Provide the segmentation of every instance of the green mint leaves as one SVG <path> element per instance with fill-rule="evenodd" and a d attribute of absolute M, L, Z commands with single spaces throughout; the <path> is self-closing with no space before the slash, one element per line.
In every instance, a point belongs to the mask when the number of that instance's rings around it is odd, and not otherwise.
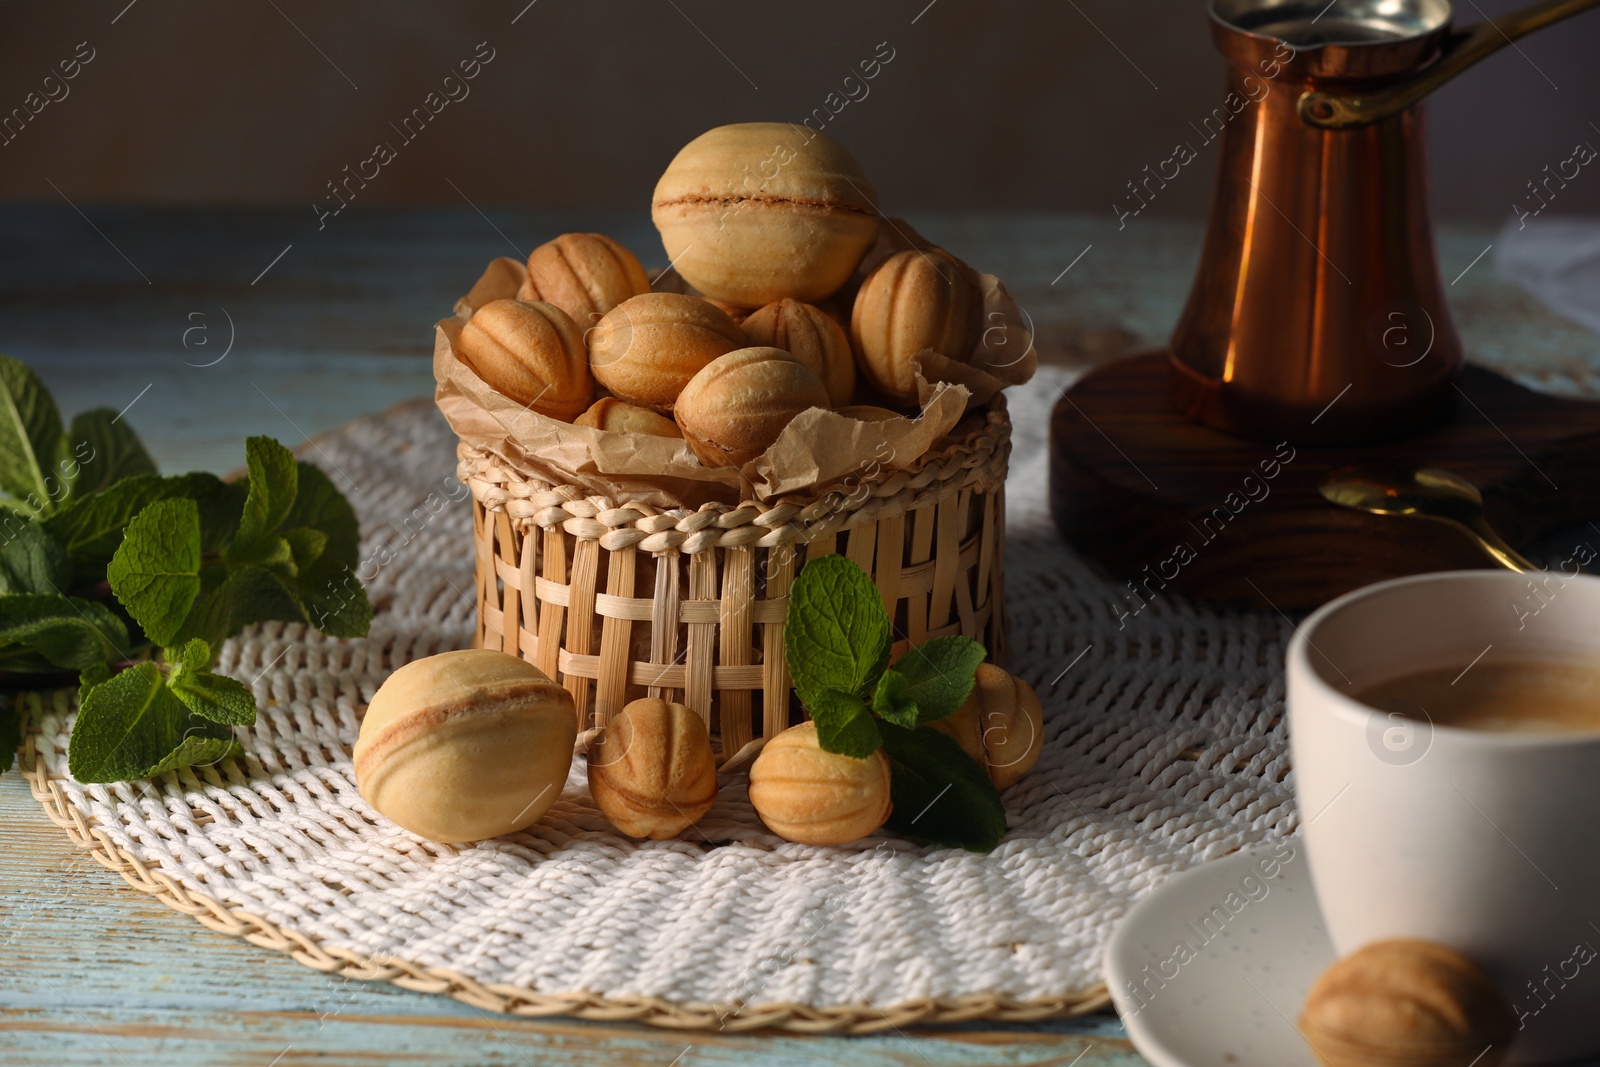
<path fill-rule="evenodd" d="M 78 674 L 80 707 L 69 749 L 69 770 L 81 782 L 107 782 L 147 776 L 242 755 L 232 730 L 255 722 L 256 702 L 247 684 L 211 671 L 215 649 L 249 623 L 278 619 L 306 623 L 336 637 L 363 636 L 373 612 L 356 573 L 361 555 L 355 512 L 327 477 L 269 437 L 246 440 L 247 479 L 229 484 L 205 472 L 163 477 L 132 430 L 107 408 L 80 414 L 65 428 L 55 402 L 33 371 L 15 359 L 0 355 L 0 680 L 56 686 L 65 672 Z M 20 740 L 14 704 L 0 700 L 0 771 L 8 767 Z"/>
<path fill-rule="evenodd" d="M 249 477 L 241 496 L 204 481 L 133 480 L 111 488 L 99 504 L 88 498 L 55 517 L 62 532 L 98 559 L 114 519 L 144 502 L 126 525 L 104 571 L 112 593 L 149 640 L 166 648 L 164 667 L 145 662 L 87 690 L 73 734 L 70 765 L 79 781 L 112 781 L 225 758 L 237 752 L 228 727 L 253 724 L 257 708 L 251 691 L 240 682 L 209 671 L 212 649 L 250 623 L 272 619 L 306 622 L 336 636 L 363 636 L 371 620 L 371 604 L 352 575 L 359 561 L 359 528 L 352 509 L 323 473 L 268 437 L 253 437 L 246 442 Z M 137 671 L 139 680 L 122 680 Z"/>
<path fill-rule="evenodd" d="M 807 564 L 792 590 L 786 628 L 786 643 L 794 685 L 803 696 L 829 689 L 858 696 L 870 696 L 871 687 L 887 665 L 892 643 L 889 620 L 875 586 L 861 569 L 841 556 L 825 556 Z"/>
<path fill-rule="evenodd" d="M 42 521 L 43 529 L 64 548 L 74 562 L 76 580 L 85 584 L 105 580 L 107 567 L 120 544 L 126 527 L 144 508 L 157 501 L 178 498 L 194 500 L 201 515 L 202 551 L 214 552 L 233 537 L 246 491 L 244 486 L 226 483 L 208 473 L 199 472 L 169 477 L 146 475 L 133 477 L 87 495 L 75 495 Z"/>
<path fill-rule="evenodd" d="M 998 845 L 1006 830 L 1005 811 L 989 775 L 946 734 L 933 730 L 904 728 L 888 724 L 884 729 L 884 751 L 891 765 L 891 813 L 885 827 L 901 835 L 938 844 L 986 853 Z"/>
<path fill-rule="evenodd" d="M 906 652 L 890 667 L 891 622 L 877 589 L 859 566 L 836 554 L 814 558 L 803 567 L 791 591 L 785 626 L 785 646 L 793 686 L 817 726 L 819 745 L 827 751 L 864 759 L 882 748 L 891 765 L 893 813 L 887 826 L 906 836 L 937 844 L 985 852 L 996 846 L 1005 830 L 1005 812 L 989 776 L 945 734 L 915 728 L 954 713 L 970 696 L 977 668 L 987 655 L 981 644 L 961 636 L 936 637 Z"/>
<path fill-rule="evenodd" d="M 253 696 L 241 683 L 193 667 L 196 662 L 209 666 L 210 650 L 203 642 L 193 642 L 166 663 L 144 662 L 129 668 L 90 688 L 84 696 L 69 748 L 69 771 L 81 782 L 108 782 L 150 776 L 188 765 L 213 763 L 243 755 L 242 748 L 233 740 L 231 726 L 253 723 L 256 711 Z"/>
<path fill-rule="evenodd" d="M 156 472 L 155 464 L 132 431 L 108 408 L 81 413 L 66 430 L 58 409 L 48 391 L 32 370 L 15 358 L 0 356 L 0 507 L 31 517 L 49 515 L 72 496 L 105 488 L 125 478 Z"/>
<path fill-rule="evenodd" d="M 971 694 L 978 665 L 986 658 L 985 649 L 975 641 L 961 636 L 945 636 L 933 638 L 906 652 L 882 678 L 874 695 L 874 712 L 898 726 L 911 728 L 944 718 L 958 710 Z"/>
<path fill-rule="evenodd" d="M 0 670 L 21 674 L 51 674 L 66 670 L 83 672 L 98 664 L 124 659 L 131 640 L 123 621 L 104 604 L 74 597 L 25 593 L 0 595 Z"/>
<path fill-rule="evenodd" d="M 268 437 L 255 437 L 246 441 L 250 480 L 231 538 L 213 560 L 207 558 L 207 525 L 197 500 L 180 496 L 147 504 L 129 524 L 106 570 L 112 591 L 151 640 L 163 646 L 194 638 L 216 645 L 249 623 L 271 619 L 307 622 L 335 636 L 361 636 L 371 620 L 370 602 L 346 589 L 346 581 L 359 563 L 359 529 L 352 509 L 319 469 L 296 460 L 290 451 Z"/>
<path fill-rule="evenodd" d="M 125 479 L 156 473 L 156 465 L 128 424 L 122 423 L 116 412 L 103 408 L 82 413 L 74 418 L 57 452 L 57 469 L 64 477 L 72 471 L 61 500 L 105 489 Z"/>
<path fill-rule="evenodd" d="M 198 506 L 190 499 L 168 499 L 149 504 L 127 526 L 123 540 L 106 571 L 113 593 L 153 641 L 164 646 L 175 642 L 201 591 L 201 555 Z"/>
<path fill-rule="evenodd" d="M 824 750 L 864 760 L 882 746 L 882 737 L 868 704 L 857 695 L 826 687 L 809 699 L 801 698 L 817 726 L 819 744 Z"/>
<path fill-rule="evenodd" d="M 0 503 L 32 512 L 40 512 L 51 498 L 46 472 L 52 466 L 63 436 L 63 428 L 59 412 L 48 392 L 32 370 L 15 359 L 0 356 L 0 491 L 5 494 Z"/>

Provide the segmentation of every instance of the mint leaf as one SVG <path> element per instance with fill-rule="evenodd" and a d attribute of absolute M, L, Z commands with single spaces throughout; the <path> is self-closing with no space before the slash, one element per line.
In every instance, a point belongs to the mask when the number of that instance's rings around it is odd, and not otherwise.
<path fill-rule="evenodd" d="M 256 721 L 257 707 L 253 692 L 241 682 L 227 676 L 206 672 L 194 672 L 179 679 L 175 676 L 169 683 L 171 690 L 190 711 L 212 722 L 234 725 L 251 725 Z"/>
<path fill-rule="evenodd" d="M 985 771 L 948 736 L 933 729 L 906 729 L 890 724 L 882 724 L 884 751 L 891 764 L 891 814 L 885 826 L 895 833 L 932 844 L 988 853 L 999 843 L 1006 830 L 1005 811 L 995 787 Z"/>
<path fill-rule="evenodd" d="M 2 513 L 0 517 L 0 593 L 62 594 L 71 583 L 71 573 L 66 550 L 36 522 L 16 513 Z"/>
<path fill-rule="evenodd" d="M 877 590 L 859 567 L 840 555 L 827 555 L 807 561 L 791 590 L 785 635 L 788 664 L 795 688 L 808 708 L 828 689 L 868 698 L 887 663 L 891 646 L 890 623 Z"/>
<path fill-rule="evenodd" d="M 300 462 L 298 466 L 298 492 L 281 525 L 281 530 L 311 529 L 323 535 L 323 546 L 319 553 L 333 556 L 341 563 L 353 568 L 359 564 L 359 525 L 353 510 L 348 501 L 321 469 L 312 464 Z"/>
<path fill-rule="evenodd" d="M 361 563 L 359 523 L 350 505 L 324 472 L 312 464 L 299 463 L 297 496 L 282 525 L 296 560 L 297 574 L 285 585 L 305 612 L 306 621 L 328 635 L 345 638 L 366 636 L 370 627 L 373 610 L 356 572 Z"/>
<path fill-rule="evenodd" d="M 278 576 L 259 567 L 241 566 L 230 569 L 221 585 L 203 596 L 195 605 L 179 631 L 177 639 L 201 638 L 215 648 L 250 623 L 272 620 L 306 621 L 305 611 Z"/>
<path fill-rule="evenodd" d="M 126 658 L 129 637 L 122 621 L 103 604 L 52 594 L 0 594 L 0 668 L 16 672 L 37 673 L 58 669 L 86 670 L 112 659 Z"/>
<path fill-rule="evenodd" d="M 192 712 L 210 721 L 234 725 L 251 725 L 256 719 L 257 707 L 253 694 L 249 688 L 237 680 L 205 670 L 211 663 L 211 649 L 206 641 L 193 639 L 179 649 L 164 651 L 172 668 L 167 684 L 174 694 Z"/>
<path fill-rule="evenodd" d="M 261 562 L 262 542 L 277 531 L 297 500 L 299 466 L 292 452 L 270 437 L 259 436 L 246 439 L 246 450 L 249 473 L 249 488 L 235 541 L 227 553 L 228 561 Z"/>
<path fill-rule="evenodd" d="M 73 564 L 77 582 L 103 581 L 105 570 L 122 541 L 125 528 L 140 511 L 155 501 L 186 497 L 195 500 L 200 513 L 202 552 L 215 552 L 232 537 L 245 494 L 245 487 L 224 483 L 206 472 L 166 477 L 146 475 L 131 478 L 89 495 L 76 491 L 59 510 L 44 520 L 45 529 L 64 546 Z"/>
<path fill-rule="evenodd" d="M 199 617 L 183 633 L 207 638 L 215 644 L 248 622 L 275 619 L 307 622 L 333 637 L 360 637 L 369 631 L 372 615 L 371 604 L 355 573 L 360 561 L 359 524 L 352 507 L 324 473 L 314 465 L 294 460 L 288 449 L 269 438 L 251 438 L 249 444 L 251 480 L 236 541 L 225 551 L 229 580 L 204 599 Z"/>
<path fill-rule="evenodd" d="M 917 725 L 918 707 L 914 699 L 907 698 L 906 693 L 911 685 L 910 680 L 893 667 L 881 674 L 873 695 L 872 708 L 875 714 L 896 725 L 911 728 Z"/>
<path fill-rule="evenodd" d="M 894 719 L 902 726 L 912 727 L 941 719 L 957 711 L 971 694 L 977 668 L 986 657 L 986 650 L 978 642 L 963 636 L 944 636 L 933 638 L 906 652 L 895 662 L 892 672 L 906 678 L 906 686 L 897 692 L 897 699 L 914 706 L 915 715 L 911 722 Z"/>
<path fill-rule="evenodd" d="M 344 638 L 363 637 L 369 632 L 372 616 L 372 607 L 362 584 L 356 576 L 354 567 L 337 564 L 327 557 L 322 557 L 300 575 L 296 591 L 310 624 L 329 636 Z"/>
<path fill-rule="evenodd" d="M 177 766 L 223 757 L 217 753 L 232 751 L 231 728 L 194 715 L 169 689 L 157 664 L 148 662 L 136 665 L 87 690 L 69 744 L 69 771 L 80 783 L 107 782 L 146 777 Z"/>
<path fill-rule="evenodd" d="M 244 748 L 232 738 L 221 738 L 199 733 L 192 733 L 184 737 L 180 745 L 159 763 L 149 769 L 142 777 L 152 777 L 187 766 L 210 766 L 228 759 L 236 759 L 244 757 Z"/>
<path fill-rule="evenodd" d="M 200 513 L 201 547 L 203 553 L 220 555 L 235 538 L 240 521 L 242 504 L 247 494 L 247 487 L 240 482 L 224 482 L 212 475 L 201 473 L 176 476 L 180 479 L 193 479 L 188 489 L 182 494 L 195 500 Z"/>
<path fill-rule="evenodd" d="M 101 661 L 81 670 L 78 697 L 80 706 L 92 688 L 108 680 L 113 676 L 114 672 L 110 663 L 105 661 Z"/>
<path fill-rule="evenodd" d="M 101 490 L 132 477 L 157 474 L 157 466 L 129 425 L 120 421 L 118 413 L 106 407 L 81 413 L 74 418 L 57 451 L 57 467 L 66 489 L 59 502 Z"/>
<path fill-rule="evenodd" d="M 807 705 L 817 729 L 819 746 L 826 751 L 864 759 L 881 747 L 882 739 L 877 725 L 865 702 L 855 695 L 828 689 L 817 695 L 816 701 Z"/>
<path fill-rule="evenodd" d="M 163 656 L 174 670 L 201 671 L 207 669 L 213 662 L 211 646 L 205 640 L 192 639 L 175 648 L 163 649 Z"/>
<path fill-rule="evenodd" d="M 257 565 L 293 577 L 297 570 L 291 545 L 285 537 L 273 534 L 269 534 L 256 539 L 244 548 L 232 548 L 225 554 L 228 565 Z"/>
<path fill-rule="evenodd" d="M 56 404 L 35 373 L 23 363 L 11 357 L 0 355 L 0 489 L 13 498 L 16 504 L 33 514 L 48 510 L 52 502 L 49 466 L 55 457 L 62 432 L 62 423 Z"/>
<path fill-rule="evenodd" d="M 310 527 L 302 527 L 288 531 L 283 538 L 289 548 L 293 566 L 292 574 L 297 574 L 308 569 L 321 558 L 328 546 L 330 538 L 327 532 Z"/>
<path fill-rule="evenodd" d="M 15 699 L 0 693 L 0 775 L 9 770 L 22 743 L 20 715 L 15 705 Z"/>
<path fill-rule="evenodd" d="M 149 504 L 129 523 L 124 538 L 107 569 L 108 580 L 119 601 L 152 640 L 161 645 L 173 644 L 200 593 L 201 537 L 197 502 L 189 499 L 169 499 Z"/>

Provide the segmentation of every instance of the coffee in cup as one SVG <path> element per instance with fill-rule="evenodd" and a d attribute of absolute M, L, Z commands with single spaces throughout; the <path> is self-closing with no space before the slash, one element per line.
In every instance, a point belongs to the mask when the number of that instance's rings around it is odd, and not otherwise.
<path fill-rule="evenodd" d="M 1497 732 L 1544 734 L 1600 732 L 1600 666 L 1573 662 L 1492 658 L 1492 648 L 1480 662 L 1411 671 L 1363 688 L 1354 695 L 1359 702 L 1386 714 L 1428 722 L 1432 725 Z"/>

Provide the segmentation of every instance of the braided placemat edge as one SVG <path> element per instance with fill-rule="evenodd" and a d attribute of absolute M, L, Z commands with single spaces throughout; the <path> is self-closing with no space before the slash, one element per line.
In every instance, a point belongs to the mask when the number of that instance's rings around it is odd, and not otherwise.
<path fill-rule="evenodd" d="M 584 991 L 546 993 L 508 984 L 484 984 L 445 968 L 423 968 L 405 960 L 327 949 L 305 935 L 181 886 L 126 851 L 72 805 L 58 785 L 63 776 L 50 774 L 38 754 L 32 718 L 25 710 L 24 743 L 19 753 L 19 769 L 47 818 L 105 868 L 121 875 L 128 885 L 220 933 L 241 938 L 258 947 L 287 954 L 294 961 L 325 974 L 367 981 L 385 981 L 409 990 L 444 995 L 485 1010 L 527 1018 L 566 1016 L 597 1022 L 630 1022 L 681 1031 L 739 1032 L 776 1030 L 807 1034 L 872 1034 L 915 1026 L 960 1024 L 980 1021 L 1022 1023 L 1079 1016 L 1104 1010 L 1112 1002 L 1104 984 L 1057 996 L 1025 1000 L 988 994 L 949 998 L 922 998 L 884 1006 L 865 1003 L 813 1006 L 796 1003 L 724 1004 L 683 1003 L 655 997 L 610 997 Z"/>

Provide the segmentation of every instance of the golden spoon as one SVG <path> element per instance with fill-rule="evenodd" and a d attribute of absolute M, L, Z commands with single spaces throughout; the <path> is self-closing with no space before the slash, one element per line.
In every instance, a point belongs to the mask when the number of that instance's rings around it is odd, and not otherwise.
<path fill-rule="evenodd" d="M 1320 488 L 1322 496 L 1332 503 L 1377 515 L 1418 517 L 1446 523 L 1469 535 L 1484 553 L 1506 569 L 1519 572 L 1538 571 L 1537 567 L 1505 543 L 1484 518 L 1482 496 L 1476 486 L 1457 474 L 1437 468 L 1417 468 L 1400 465 L 1378 464 L 1336 470 Z"/>

